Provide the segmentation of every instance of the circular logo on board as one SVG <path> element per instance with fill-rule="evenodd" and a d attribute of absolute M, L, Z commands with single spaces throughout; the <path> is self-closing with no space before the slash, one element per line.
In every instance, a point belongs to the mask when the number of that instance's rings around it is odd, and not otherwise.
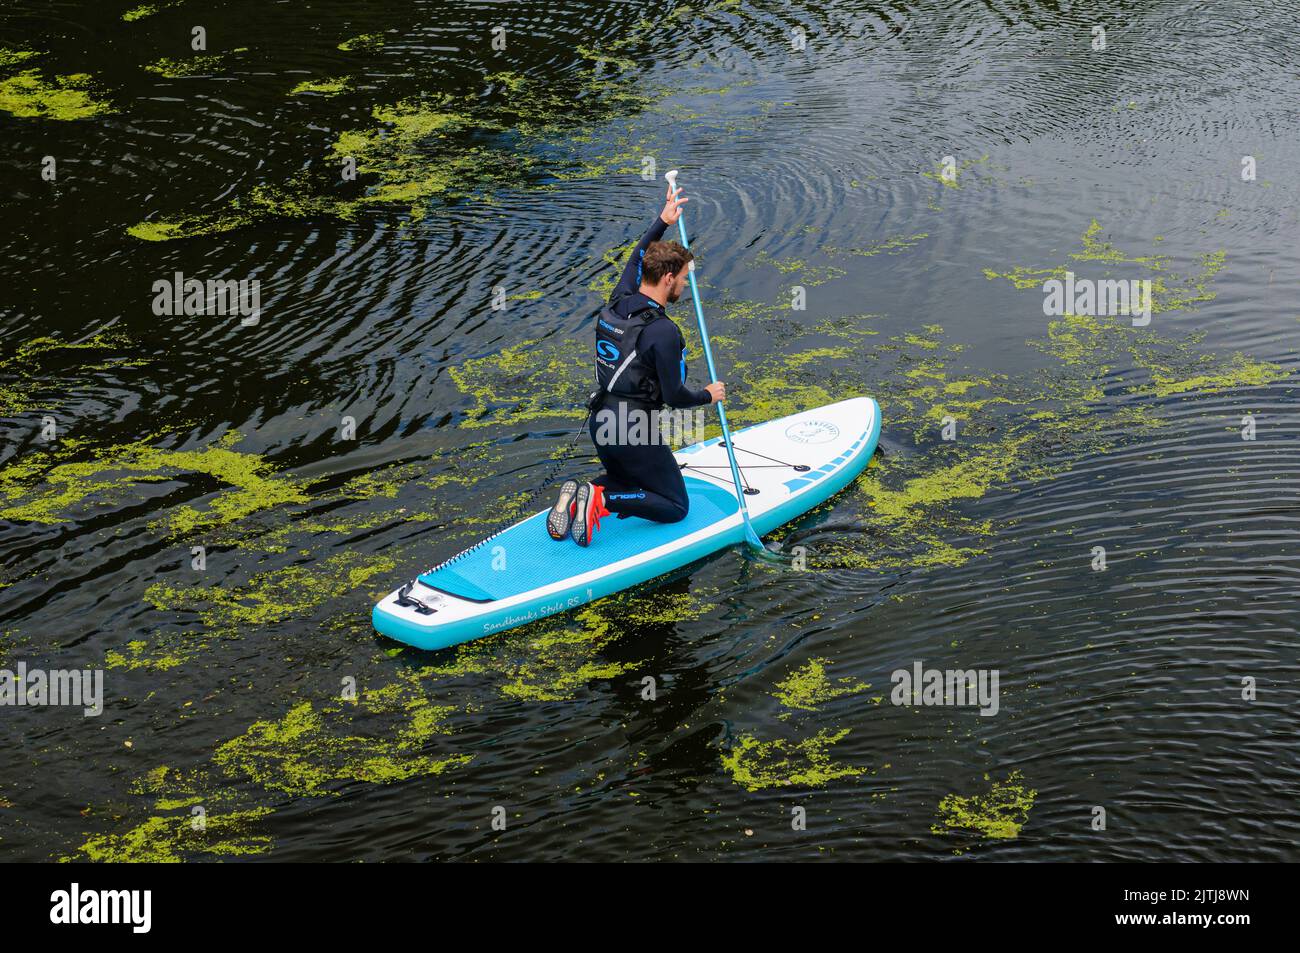
<path fill-rule="evenodd" d="M 787 438 L 794 442 L 802 444 L 820 444 L 830 442 L 839 436 L 840 431 L 837 426 L 829 422 L 812 420 L 798 422 L 789 426 L 785 432 Z"/>

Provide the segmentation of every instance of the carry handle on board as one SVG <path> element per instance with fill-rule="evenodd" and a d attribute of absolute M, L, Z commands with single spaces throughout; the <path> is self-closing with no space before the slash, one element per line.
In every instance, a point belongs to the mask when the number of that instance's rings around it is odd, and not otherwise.
<path fill-rule="evenodd" d="M 767 552 L 752 526 L 733 446 L 725 409 L 722 402 L 716 402 L 724 444 L 726 449 L 744 527 L 746 544 L 757 551 Z M 692 261 L 688 267 L 688 278 L 692 294 L 702 346 L 706 361 L 710 380 L 716 383 L 717 377 L 708 334 L 704 319 Z M 683 215 L 679 210 L 678 224 L 682 244 L 688 251 L 690 247 Z M 665 174 L 671 193 L 676 194 L 678 170 L 671 170 Z"/>

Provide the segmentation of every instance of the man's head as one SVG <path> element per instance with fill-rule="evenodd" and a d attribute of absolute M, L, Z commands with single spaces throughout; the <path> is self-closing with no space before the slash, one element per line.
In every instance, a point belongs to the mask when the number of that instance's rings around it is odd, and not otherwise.
<path fill-rule="evenodd" d="M 648 245 L 642 261 L 642 286 L 652 288 L 657 293 L 652 296 L 664 303 L 677 302 L 686 285 L 689 262 L 693 261 L 693 254 L 676 241 L 655 241 Z"/>

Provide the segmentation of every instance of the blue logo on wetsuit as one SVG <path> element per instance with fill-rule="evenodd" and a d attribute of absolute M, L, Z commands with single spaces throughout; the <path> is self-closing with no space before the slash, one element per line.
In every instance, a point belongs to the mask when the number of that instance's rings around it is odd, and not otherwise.
<path fill-rule="evenodd" d="M 615 361 L 619 359 L 620 353 L 619 349 L 612 342 L 601 340 L 597 342 L 597 351 L 600 357 L 610 361 Z"/>

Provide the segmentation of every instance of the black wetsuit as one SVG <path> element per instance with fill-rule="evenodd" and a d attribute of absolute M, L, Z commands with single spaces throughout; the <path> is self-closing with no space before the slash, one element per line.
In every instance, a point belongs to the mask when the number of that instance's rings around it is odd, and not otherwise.
<path fill-rule="evenodd" d="M 592 415 L 589 430 L 605 472 L 591 482 L 603 486 L 607 508 L 620 517 L 635 516 L 658 522 L 676 522 L 687 516 L 688 500 L 683 478 L 668 444 L 658 441 L 635 445 L 596 438 L 602 410 L 632 412 L 655 414 L 664 406 L 607 393 Z M 641 330 L 637 350 L 644 368 L 657 377 L 663 403 L 674 408 L 689 408 L 711 403 L 710 392 L 686 387 L 685 345 L 680 331 L 659 303 L 639 292 L 643 257 L 648 244 L 661 238 L 668 226 L 657 217 L 630 257 L 609 299 L 610 308 L 623 317 L 648 309 L 660 315 Z"/>

